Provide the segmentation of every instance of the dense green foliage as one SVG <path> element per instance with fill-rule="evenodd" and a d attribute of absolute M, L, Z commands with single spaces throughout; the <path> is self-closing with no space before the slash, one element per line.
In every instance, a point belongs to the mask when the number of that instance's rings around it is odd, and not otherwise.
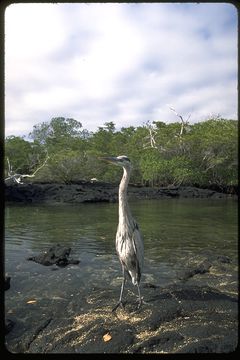
<path fill-rule="evenodd" d="M 98 157 L 105 155 L 127 155 L 131 160 L 134 166 L 131 179 L 133 183 L 154 186 L 180 185 L 188 185 L 205 186 L 216 185 L 220 187 L 237 186 L 237 150 L 238 134 L 237 121 L 218 118 L 211 119 L 191 125 L 178 122 L 169 124 L 157 121 L 137 127 L 130 126 L 117 131 L 113 122 L 106 123 L 95 132 L 90 132 L 82 128 L 82 124 L 76 120 L 60 117 L 34 126 L 33 131 L 29 134 L 30 142 L 21 137 L 11 136 L 7 137 L 5 143 L 5 159 L 9 159 L 13 171 L 28 174 L 33 173 L 44 161 L 48 155 L 49 159 L 36 175 L 33 181 L 41 181 L 62 182 L 69 183 L 96 178 L 100 181 L 119 181 L 121 169 L 101 162 Z M 8 164 L 5 160 L 5 170 L 7 175 Z"/>

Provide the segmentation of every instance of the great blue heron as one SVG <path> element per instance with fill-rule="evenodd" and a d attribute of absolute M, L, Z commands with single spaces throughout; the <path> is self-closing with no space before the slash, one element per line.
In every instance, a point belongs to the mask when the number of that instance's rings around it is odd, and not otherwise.
<path fill-rule="evenodd" d="M 115 311 L 119 306 L 124 307 L 122 298 L 126 279 L 126 273 L 132 281 L 133 285 L 137 285 L 139 300 L 138 309 L 141 305 L 142 301 L 139 284 L 143 267 L 144 249 L 142 237 L 138 226 L 132 215 L 128 204 L 127 195 L 127 189 L 130 177 L 131 169 L 132 168 L 131 163 L 127 156 L 120 156 L 116 157 L 102 157 L 100 159 L 123 168 L 123 175 L 119 187 L 119 222 L 116 235 L 116 249 L 122 268 L 123 277 L 119 301 L 112 311 Z"/>

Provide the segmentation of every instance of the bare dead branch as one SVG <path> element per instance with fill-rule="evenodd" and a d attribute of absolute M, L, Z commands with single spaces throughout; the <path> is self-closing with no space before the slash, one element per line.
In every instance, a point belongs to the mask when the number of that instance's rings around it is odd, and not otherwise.
<path fill-rule="evenodd" d="M 48 153 L 47 156 L 44 162 L 40 167 L 35 170 L 33 174 L 29 175 L 25 174 L 20 176 L 24 177 L 22 178 L 29 177 L 31 178 L 35 176 L 38 171 L 46 165 L 47 161 L 49 158 Z"/>
<path fill-rule="evenodd" d="M 156 149 L 158 148 L 156 144 L 155 138 L 154 138 L 156 131 L 153 126 L 150 122 L 151 121 L 147 121 L 146 126 L 149 132 L 149 136 L 145 137 L 147 138 L 144 138 L 150 140 L 150 147 L 152 148 L 156 148 Z M 143 147 L 145 147 L 145 148 L 149 146 L 147 145 Z"/>
<path fill-rule="evenodd" d="M 31 174 L 21 174 L 13 173 L 11 164 L 10 163 L 9 158 L 7 158 L 8 166 L 8 176 L 9 177 L 5 178 L 5 182 L 9 181 L 10 180 L 19 184 L 23 184 L 23 181 L 21 181 L 25 178 L 33 178 L 39 170 L 43 168 L 46 164 L 49 158 L 48 154 L 48 152 L 45 160 L 42 165 L 37 168 L 34 172 L 34 173 L 30 175 Z"/>
<path fill-rule="evenodd" d="M 178 114 L 174 108 L 170 107 L 170 110 L 174 112 L 176 116 L 180 118 L 182 123 L 183 121 L 184 123 L 183 117 L 179 114 Z"/>
<path fill-rule="evenodd" d="M 179 145 L 181 152 L 184 152 L 185 150 L 185 148 L 183 140 L 183 135 L 185 128 L 187 132 L 187 130 L 188 122 L 191 116 L 191 114 L 190 113 L 186 121 L 184 120 L 182 115 L 178 114 L 176 110 L 174 108 L 170 107 L 169 107 L 171 111 L 173 111 L 177 117 L 179 117 L 181 121 L 181 126 L 179 134 L 178 134 L 174 137 L 177 137 L 179 140 Z"/>
<path fill-rule="evenodd" d="M 188 120 L 190 119 L 191 115 L 191 114 L 189 115 L 187 120 L 185 122 L 184 120 L 182 116 L 183 115 L 178 114 L 174 108 L 170 107 L 169 107 L 171 111 L 173 111 L 177 117 L 179 117 L 181 121 L 181 127 L 179 135 L 180 139 L 181 139 L 184 129 L 184 127 L 188 125 Z"/>

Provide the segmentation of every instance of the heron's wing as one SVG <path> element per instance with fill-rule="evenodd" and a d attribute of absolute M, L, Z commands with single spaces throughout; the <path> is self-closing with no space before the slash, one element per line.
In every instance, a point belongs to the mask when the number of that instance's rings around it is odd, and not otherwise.
<path fill-rule="evenodd" d="M 135 255 L 137 260 L 136 265 L 137 268 L 136 269 L 140 280 L 141 275 L 143 266 L 144 254 L 144 249 L 142 236 L 137 224 L 136 222 L 134 225 L 134 228 L 132 236 L 132 243 Z"/>

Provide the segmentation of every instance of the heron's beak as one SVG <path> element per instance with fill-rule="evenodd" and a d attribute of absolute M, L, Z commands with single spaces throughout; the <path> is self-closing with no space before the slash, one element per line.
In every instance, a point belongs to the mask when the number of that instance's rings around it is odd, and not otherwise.
<path fill-rule="evenodd" d="M 98 159 L 112 164 L 116 164 L 118 163 L 118 159 L 115 157 L 99 157 Z"/>

